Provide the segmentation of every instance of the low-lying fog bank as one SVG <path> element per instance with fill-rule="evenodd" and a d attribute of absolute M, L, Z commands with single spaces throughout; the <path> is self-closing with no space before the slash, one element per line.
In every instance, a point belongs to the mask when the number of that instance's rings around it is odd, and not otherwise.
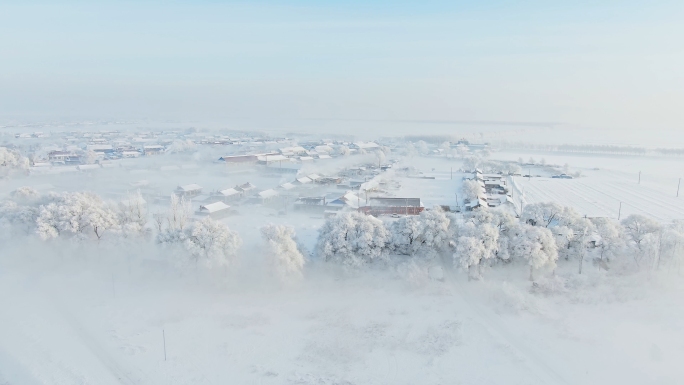
<path fill-rule="evenodd" d="M 446 266 L 442 273 L 429 271 L 427 265 L 404 259 L 353 271 L 316 261 L 306 267 L 301 280 L 284 284 L 274 278 L 258 249 L 245 250 L 240 263 L 227 270 L 216 271 L 167 263 L 153 247 L 62 242 L 25 244 L 25 240 L 4 245 L 0 266 L 0 343 L 0 382 L 15 384 L 71 384 L 75 383 L 120 384 L 208 384 L 231 383 L 287 384 L 397 384 L 492 383 L 549 384 L 642 383 L 675 384 L 684 376 L 679 360 L 683 352 L 681 274 L 675 269 L 618 276 L 590 266 L 580 277 L 573 266 L 560 264 L 555 275 L 529 283 L 525 266 L 492 267 L 482 281 L 468 280 L 467 275 Z"/>

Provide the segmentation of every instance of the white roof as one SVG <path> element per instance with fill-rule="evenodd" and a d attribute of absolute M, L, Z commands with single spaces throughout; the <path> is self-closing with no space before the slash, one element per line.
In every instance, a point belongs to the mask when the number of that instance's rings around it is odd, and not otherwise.
<path fill-rule="evenodd" d="M 359 207 L 360 199 L 358 196 L 350 191 L 349 191 L 345 193 L 345 194 L 342 198 L 343 201 L 349 206 L 353 208 L 357 208 Z"/>
<path fill-rule="evenodd" d="M 97 150 L 110 150 L 114 148 L 110 145 L 96 144 L 92 144 L 94 145 L 87 145 L 87 149 L 90 150 L 96 151 Z"/>
<path fill-rule="evenodd" d="M 240 193 L 240 192 L 233 188 L 230 188 L 219 191 L 221 192 L 219 193 L 224 196 L 230 196 L 235 195 Z"/>
<path fill-rule="evenodd" d="M 307 150 L 300 146 L 294 146 L 292 147 L 286 147 L 279 150 L 284 153 L 286 152 L 297 153 L 304 152 Z"/>
<path fill-rule="evenodd" d="M 373 142 L 354 142 L 354 145 L 361 149 L 378 148 L 379 146 L 379 145 Z"/>
<path fill-rule="evenodd" d="M 300 161 L 310 161 L 314 159 L 313 157 L 309 156 L 302 156 L 298 159 L 300 159 Z"/>
<path fill-rule="evenodd" d="M 331 159 L 331 156 L 330 155 L 320 154 L 319 157 L 319 159 Z"/>
<path fill-rule="evenodd" d="M 321 178 L 318 174 L 311 174 L 307 176 L 307 177 L 313 181 L 317 180 Z"/>
<path fill-rule="evenodd" d="M 285 183 L 281 185 L 280 186 L 280 187 L 286 190 L 288 190 L 292 189 L 296 187 L 294 184 L 287 182 L 289 183 Z"/>
<path fill-rule="evenodd" d="M 246 183 L 238 186 L 236 186 L 245 191 L 251 190 L 257 187 L 255 186 L 249 182 Z"/>
<path fill-rule="evenodd" d="M 200 211 L 205 211 L 209 213 L 214 213 L 220 211 L 225 210 L 230 208 L 230 206 L 222 202 L 216 202 L 211 204 L 201 205 L 200 207 Z"/>
<path fill-rule="evenodd" d="M 288 160 L 288 159 L 290 159 L 285 156 L 281 155 L 263 155 L 258 157 L 258 161 L 272 162 Z"/>
<path fill-rule="evenodd" d="M 257 194 L 262 198 L 268 198 L 273 197 L 278 195 L 278 193 L 276 190 L 272 189 L 267 189 L 269 190 L 265 190 Z"/>
<path fill-rule="evenodd" d="M 313 181 L 310 178 L 306 177 L 301 177 L 296 179 L 298 182 L 302 184 L 310 183 Z"/>
<path fill-rule="evenodd" d="M 201 190 L 202 188 L 202 187 L 196 184 L 187 184 L 189 185 L 178 186 L 178 190 L 186 191 L 190 191 Z"/>

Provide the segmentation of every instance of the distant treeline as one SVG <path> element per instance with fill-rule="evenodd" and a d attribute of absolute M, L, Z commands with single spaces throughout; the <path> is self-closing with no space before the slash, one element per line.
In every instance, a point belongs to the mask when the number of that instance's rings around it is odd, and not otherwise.
<path fill-rule="evenodd" d="M 684 154 L 684 148 L 673 148 L 669 149 L 665 148 L 659 148 L 654 150 L 654 152 L 655 152 L 662 155 L 668 155 L 683 156 Z"/>
<path fill-rule="evenodd" d="M 505 149 L 519 149 L 539 151 L 559 152 L 582 153 L 610 154 L 617 155 L 655 155 L 684 156 L 684 148 L 673 148 L 669 149 L 665 148 L 649 149 L 644 147 L 609 145 L 573 145 L 569 144 L 559 145 L 537 144 L 525 143 L 509 143 L 504 142 L 496 144 L 498 148 Z"/>
<path fill-rule="evenodd" d="M 444 142 L 448 142 L 455 143 L 462 139 L 471 139 L 466 135 L 458 135 L 460 136 L 444 134 L 442 135 L 406 135 L 405 140 L 412 142 L 423 141 L 427 143 L 440 144 Z"/>

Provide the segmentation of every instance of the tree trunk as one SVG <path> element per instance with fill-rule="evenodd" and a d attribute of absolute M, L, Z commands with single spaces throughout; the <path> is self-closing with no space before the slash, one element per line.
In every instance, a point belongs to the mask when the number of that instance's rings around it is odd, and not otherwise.
<path fill-rule="evenodd" d="M 530 266 L 530 273 L 529 280 L 532 281 L 534 280 L 533 273 L 533 266 Z"/>

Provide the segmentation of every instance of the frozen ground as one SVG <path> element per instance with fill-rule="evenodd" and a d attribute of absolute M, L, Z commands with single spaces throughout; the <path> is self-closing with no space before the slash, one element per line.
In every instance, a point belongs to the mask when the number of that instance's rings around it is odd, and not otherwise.
<path fill-rule="evenodd" d="M 684 160 L 669 158 L 641 157 L 581 156 L 537 153 L 533 155 L 537 162 L 543 157 L 548 164 L 569 165 L 571 172 L 580 171 L 581 177 L 570 180 L 545 177 L 514 177 L 514 201 L 519 205 L 520 195 L 524 190 L 524 202 L 529 203 L 546 202 L 553 201 L 565 206 L 573 207 L 582 214 L 592 217 L 607 217 L 617 219 L 619 214 L 622 219 L 631 214 L 640 214 L 652 217 L 663 222 L 684 219 L 684 182 L 681 187 L 680 196 L 677 198 L 677 189 L 680 177 L 684 176 Z M 526 161 L 531 157 L 529 153 L 503 153 L 494 153 L 494 158 L 506 160 L 515 160 L 521 157 Z M 532 168 L 532 175 L 538 175 L 538 168 Z M 528 168 L 523 167 L 523 174 L 528 174 Z"/>
<path fill-rule="evenodd" d="M 311 251 L 323 219 L 321 215 L 289 212 L 283 216 L 274 208 L 251 205 L 238 208 L 239 214 L 221 220 L 243 237 L 242 264 L 218 277 L 173 265 L 154 247 L 72 245 L 45 246 L 31 237 L 2 247 L 0 263 L 0 384 L 313 384 L 680 384 L 684 378 L 684 306 L 681 273 L 672 267 L 649 275 L 619 276 L 619 268 L 606 275 L 589 266 L 581 277 L 574 266 L 561 260 L 556 279 L 540 279 L 538 288 L 530 286 L 525 268 L 513 266 L 486 271 L 484 282 L 469 282 L 462 272 L 447 270 L 444 282 L 429 280 L 424 269 L 404 265 L 348 275 L 314 260 L 306 269 L 303 282 L 286 288 L 274 284 L 261 257 L 259 228 L 269 222 L 293 225 L 304 248 Z M 572 171 L 582 170 L 584 177 L 572 180 L 515 178 L 527 202 L 551 200 L 574 207 L 583 214 L 616 217 L 619 201 L 623 201 L 622 216 L 641 212 L 665 221 L 684 218 L 683 198 L 675 199 L 671 181 L 682 171 L 677 160 L 534 155 L 537 160 L 544 156 L 548 163 L 570 164 Z M 63 175 L 36 175 L 4 181 L 0 188 L 3 195 L 22 185 L 49 186 L 58 191 L 92 190 L 109 198 L 121 197 L 134 181 L 148 179 L 152 190 L 163 195 L 182 183 L 198 183 L 211 190 L 249 181 L 267 189 L 289 179 L 250 172 L 230 173 L 226 169 L 190 159 L 179 162 L 198 166 L 181 172 L 157 172 L 166 158 L 157 158 L 153 164 L 138 163 L 140 167 Z M 435 179 L 393 178 L 399 186 L 388 191 L 395 196 L 421 196 L 425 205 L 451 204 L 460 188 L 459 162 L 442 158 L 415 157 L 401 162 Z M 531 154 L 493 153 L 495 159 L 528 159 Z M 641 169 L 642 184 L 635 183 Z"/>
<path fill-rule="evenodd" d="M 0 384 L 341 384 L 679 384 L 684 375 L 680 360 L 684 352 L 684 324 L 681 279 L 674 270 L 658 276 L 616 278 L 593 272 L 578 278 L 570 265 L 560 268 L 558 279 L 544 282 L 536 295 L 531 293 L 525 269 L 509 268 L 489 271 L 486 282 L 470 282 L 459 272 L 447 272 L 445 282 L 431 281 L 417 270 L 402 268 L 348 275 L 319 266 L 310 267 L 303 282 L 293 287 L 278 287 L 268 283 L 268 277 L 258 271 L 257 253 L 247 254 L 243 266 L 229 275 L 229 284 L 218 284 L 192 272 L 182 275 L 167 266 L 122 263 L 121 256 L 100 252 L 81 258 L 40 254 L 40 247 L 26 247 L 3 260 L 0 281 L 0 302 Z"/>

